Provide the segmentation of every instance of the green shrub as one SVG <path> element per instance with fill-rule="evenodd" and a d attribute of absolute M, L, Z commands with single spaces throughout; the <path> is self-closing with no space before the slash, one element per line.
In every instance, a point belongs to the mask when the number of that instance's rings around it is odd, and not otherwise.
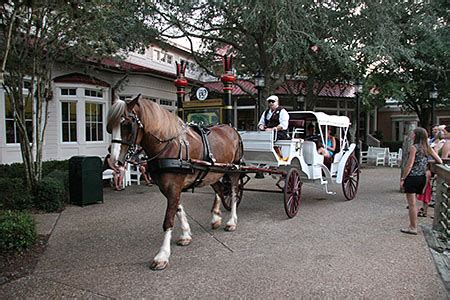
<path fill-rule="evenodd" d="M 65 194 L 64 201 L 67 202 L 68 202 L 69 192 L 69 175 L 68 171 L 67 171 L 56 169 L 48 174 L 45 178 L 52 178 L 57 180 L 63 185 Z"/>
<path fill-rule="evenodd" d="M 63 183 L 59 180 L 47 177 L 42 179 L 38 186 L 36 195 L 35 200 L 35 207 L 41 210 L 48 212 L 55 212 L 63 208 L 64 204 L 64 200 L 66 195 Z"/>
<path fill-rule="evenodd" d="M 49 160 L 51 161 L 44 161 L 42 167 L 42 176 L 45 177 L 49 174 L 56 170 L 58 170 L 68 172 L 69 168 L 69 161 L 67 160 L 59 161 L 53 160 Z"/>
<path fill-rule="evenodd" d="M 22 179 L 18 178 L 0 178 L 0 209 L 6 210 L 7 209 L 18 210 L 22 210 L 30 208 L 33 204 L 33 198 L 30 192 L 26 187 Z"/>
<path fill-rule="evenodd" d="M 37 239 L 36 226 L 35 222 L 29 213 L 23 212 L 14 212 L 8 210 L 0 213 L 0 251 L 5 252 L 16 251 L 25 249 L 33 245 Z"/>
<path fill-rule="evenodd" d="M 9 165 L 3 164 L 5 165 L 0 165 L 0 178 L 19 178 L 25 181 L 25 169 L 23 163 L 14 163 Z"/>

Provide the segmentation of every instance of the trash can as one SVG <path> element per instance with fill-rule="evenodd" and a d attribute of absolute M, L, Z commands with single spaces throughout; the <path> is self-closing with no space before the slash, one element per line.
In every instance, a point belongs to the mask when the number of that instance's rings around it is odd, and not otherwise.
<path fill-rule="evenodd" d="M 103 202 L 103 193 L 102 170 L 102 162 L 100 158 L 95 156 L 74 156 L 69 159 L 69 187 L 70 201 L 75 204 L 82 206 L 88 204 L 94 204 L 99 202 Z"/>

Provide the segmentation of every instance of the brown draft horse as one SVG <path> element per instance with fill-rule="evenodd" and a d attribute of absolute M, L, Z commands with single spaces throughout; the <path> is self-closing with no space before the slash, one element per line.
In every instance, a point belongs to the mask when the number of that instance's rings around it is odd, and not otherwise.
<path fill-rule="evenodd" d="M 152 101 L 141 99 L 140 95 L 128 103 L 117 99 L 109 111 L 107 129 L 112 135 L 111 157 L 114 163 L 126 161 L 138 143 L 145 150 L 150 162 L 165 158 L 181 158 L 185 161 L 191 159 L 203 160 L 204 154 L 204 149 L 201 136 L 184 123 L 181 119 Z M 181 204 L 181 192 L 195 181 L 200 171 L 191 169 L 190 172 L 172 171 L 151 171 L 151 177 L 158 186 L 163 195 L 167 198 L 167 207 L 163 227 L 165 234 L 162 245 L 151 265 L 152 270 L 161 270 L 167 267 L 171 251 L 170 244 L 175 215 L 176 214 L 181 224 L 182 233 L 176 244 L 185 246 L 190 244 L 192 240 L 191 233 L 184 209 Z M 227 125 L 217 125 L 210 128 L 208 139 L 212 155 L 217 163 L 239 164 L 243 155 L 242 142 L 240 136 L 235 129 Z M 222 221 L 220 207 L 224 189 L 220 181 L 224 174 L 220 173 L 208 172 L 198 186 L 211 185 L 216 193 L 212 209 L 212 216 L 211 225 L 214 230 L 220 227 Z M 235 231 L 237 223 L 236 202 L 237 188 L 239 181 L 239 173 L 230 173 L 232 201 L 230 218 L 225 227 L 225 231 Z"/>

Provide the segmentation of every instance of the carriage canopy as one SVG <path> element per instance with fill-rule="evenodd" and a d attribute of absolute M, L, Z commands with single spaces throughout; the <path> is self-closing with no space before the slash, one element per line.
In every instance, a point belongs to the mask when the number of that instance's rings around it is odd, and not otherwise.
<path fill-rule="evenodd" d="M 328 115 L 322 112 L 302 111 L 293 111 L 289 113 L 291 119 L 302 119 L 308 121 L 317 121 L 318 125 L 328 126 L 332 126 L 344 128 L 347 128 L 351 125 L 349 117 L 344 116 Z"/>

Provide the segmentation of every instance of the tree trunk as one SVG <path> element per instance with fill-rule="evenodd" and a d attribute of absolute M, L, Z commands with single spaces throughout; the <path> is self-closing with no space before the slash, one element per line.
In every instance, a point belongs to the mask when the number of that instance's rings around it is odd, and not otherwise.
<path fill-rule="evenodd" d="M 315 109 L 316 103 L 316 97 L 314 94 L 314 79 L 310 76 L 309 75 L 305 82 L 306 84 L 306 89 L 305 106 L 305 110 L 309 111 L 313 111 Z"/>

